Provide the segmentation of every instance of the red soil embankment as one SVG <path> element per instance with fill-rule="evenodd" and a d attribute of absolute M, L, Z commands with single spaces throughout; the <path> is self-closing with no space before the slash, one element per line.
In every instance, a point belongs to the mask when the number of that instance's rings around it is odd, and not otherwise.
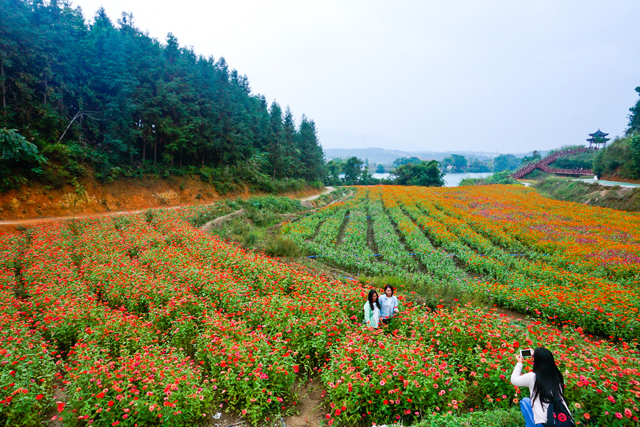
<path fill-rule="evenodd" d="M 9 226 L 36 224 L 45 220 L 92 216 L 110 215 L 122 212 L 143 210 L 148 208 L 169 207 L 211 203 L 224 198 L 248 197 L 258 195 L 246 189 L 242 192 L 220 196 L 215 190 L 214 186 L 192 177 L 173 177 L 166 179 L 154 179 L 150 178 L 121 180 L 110 183 L 101 183 L 93 179 L 85 179 L 76 187 L 69 185 L 53 188 L 37 183 L 29 183 L 17 190 L 0 193 L 0 228 L 4 229 Z M 283 196 L 300 197 L 316 194 L 322 190 L 310 188 Z"/>

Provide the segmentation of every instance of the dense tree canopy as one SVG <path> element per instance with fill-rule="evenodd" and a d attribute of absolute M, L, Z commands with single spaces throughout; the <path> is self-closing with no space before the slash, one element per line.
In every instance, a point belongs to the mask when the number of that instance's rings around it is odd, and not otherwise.
<path fill-rule="evenodd" d="M 500 155 L 495 158 L 493 163 L 494 165 L 494 172 L 509 171 L 513 171 L 517 169 L 521 164 L 522 159 L 518 158 L 511 154 L 507 154 L 505 155 Z"/>
<path fill-rule="evenodd" d="M 452 173 L 461 173 L 466 171 L 468 164 L 467 160 L 463 155 L 452 154 L 451 156 L 447 157 L 442 161 L 442 165 L 445 170 L 450 169 Z"/>
<path fill-rule="evenodd" d="M 421 159 L 417 157 L 401 157 L 394 160 L 392 166 L 397 167 L 407 164 L 411 163 L 414 164 L 419 164 L 421 161 Z"/>
<path fill-rule="evenodd" d="M 439 168 L 438 162 L 435 159 L 430 161 L 422 161 L 418 164 L 410 163 L 403 165 L 395 169 L 393 173 L 396 176 L 395 183 L 399 185 L 424 186 L 444 186 L 444 173 Z"/>
<path fill-rule="evenodd" d="M 303 116 L 298 128 L 289 108 L 283 109 L 275 101 L 269 105 L 264 97 L 252 94 L 247 77 L 230 68 L 224 59 L 199 56 L 192 49 L 181 47 L 173 34 L 168 35 L 165 44 L 151 38 L 136 27 L 132 16 L 125 13 L 115 24 L 101 8 L 90 23 L 85 22 L 80 10 L 71 8 L 66 2 L 33 0 L 0 0 L 0 128 L 16 129 L 48 159 L 53 160 L 47 167 L 50 174 L 58 168 L 80 172 L 83 164 L 90 165 L 99 177 L 112 179 L 124 170 L 135 171 L 145 166 L 172 167 L 244 168 L 247 175 L 315 180 L 324 178 L 324 155 L 318 141 L 314 122 Z"/>

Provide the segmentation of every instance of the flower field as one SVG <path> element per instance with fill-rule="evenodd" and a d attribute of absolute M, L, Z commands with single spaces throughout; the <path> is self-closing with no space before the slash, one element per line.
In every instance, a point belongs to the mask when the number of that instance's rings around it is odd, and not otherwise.
<path fill-rule="evenodd" d="M 504 186 L 437 188 L 379 186 L 360 189 L 356 198 L 340 206 L 335 206 L 290 225 L 286 232 L 309 252 L 354 273 L 387 274 L 431 284 L 446 283 L 492 299 L 498 305 L 614 338 L 637 339 L 640 335 L 640 215 L 545 199 L 530 189 Z M 368 242 L 364 216 L 370 217 L 369 232 L 374 237 Z M 338 234 L 340 220 L 344 222 L 342 239 Z"/>
<path fill-rule="evenodd" d="M 399 421 L 409 425 L 432 413 L 460 414 L 510 408 L 522 395 L 508 382 L 515 353 L 522 347 L 544 345 L 554 352 L 565 377 L 571 409 L 581 424 L 616 426 L 638 425 L 640 393 L 640 359 L 634 342 L 591 341 L 576 327 L 583 319 L 567 317 L 587 302 L 571 302 L 575 295 L 593 293 L 597 285 L 610 287 L 596 309 L 585 314 L 585 328 L 600 324 L 613 311 L 617 315 L 610 331 L 624 338 L 638 320 L 632 309 L 637 267 L 627 262 L 638 243 L 633 215 L 622 219 L 612 212 L 587 227 L 578 207 L 568 212 L 555 205 L 553 223 L 540 204 L 525 213 L 517 208 L 535 195 L 502 188 L 495 195 L 480 187 L 471 194 L 458 190 L 445 197 L 424 189 L 378 188 L 360 192 L 352 202 L 335 205 L 288 225 L 288 233 L 339 262 L 377 274 L 411 275 L 421 280 L 452 281 L 477 292 L 488 292 L 505 304 L 538 299 L 512 291 L 534 281 L 549 291 L 539 295 L 541 316 L 558 315 L 576 323 L 561 329 L 541 323 L 524 323 L 496 313 L 462 307 L 432 312 L 402 299 L 402 312 L 389 327 L 377 330 L 363 328 L 361 316 L 367 290 L 355 282 L 334 281 L 241 248 L 194 228 L 191 223 L 216 207 L 202 207 L 52 224 L 0 235 L 0 425 L 38 425 L 54 417 L 65 426 L 206 426 L 212 413 L 231 410 L 253 424 L 267 425 L 296 410 L 298 400 L 293 385 L 313 378 L 325 385 L 325 424 L 347 426 Z M 452 253 L 472 269 L 492 278 L 491 282 L 474 281 L 454 263 Z M 581 238 L 599 241 L 598 257 L 579 252 Z M 513 250 L 527 251 L 527 258 L 506 257 Z M 563 301 L 553 299 L 560 289 L 566 289 Z M 615 302 L 631 304 L 616 309 Z"/>

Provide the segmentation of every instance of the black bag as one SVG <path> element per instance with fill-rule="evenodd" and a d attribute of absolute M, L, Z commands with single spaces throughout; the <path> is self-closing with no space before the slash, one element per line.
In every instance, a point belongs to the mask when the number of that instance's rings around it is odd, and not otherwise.
<path fill-rule="evenodd" d="M 547 422 L 545 425 L 548 427 L 575 427 L 575 423 L 571 415 L 564 404 L 562 400 L 556 399 L 549 404 L 547 412 Z"/>

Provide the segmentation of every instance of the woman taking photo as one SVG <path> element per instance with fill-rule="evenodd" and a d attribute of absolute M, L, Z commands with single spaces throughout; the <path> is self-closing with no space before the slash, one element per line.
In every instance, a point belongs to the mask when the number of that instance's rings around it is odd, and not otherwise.
<path fill-rule="evenodd" d="M 380 298 L 380 305 L 381 309 L 380 316 L 384 324 L 388 324 L 395 314 L 398 313 L 398 300 L 396 296 L 394 296 L 394 287 L 388 284 L 384 288 L 385 295 Z"/>
<path fill-rule="evenodd" d="M 549 404 L 555 401 L 561 401 L 555 403 L 553 412 L 557 414 L 561 412 L 566 414 L 560 416 L 562 422 L 572 419 L 564 398 L 564 382 L 563 377 L 555 363 L 553 355 L 548 349 L 540 347 L 533 352 L 533 371 L 522 375 L 523 359 L 521 354 L 516 355 L 516 363 L 511 378 L 511 383 L 516 386 L 529 388 L 531 398 L 527 397 L 520 400 L 520 407 L 525 420 L 526 427 L 543 427 L 548 421 L 548 415 Z M 563 404 L 564 408 L 559 408 L 555 406 Z"/>
<path fill-rule="evenodd" d="M 368 299 L 364 306 L 364 322 L 368 327 L 373 328 L 378 328 L 379 321 L 380 315 L 380 305 L 377 291 L 373 290 L 369 290 Z"/>

